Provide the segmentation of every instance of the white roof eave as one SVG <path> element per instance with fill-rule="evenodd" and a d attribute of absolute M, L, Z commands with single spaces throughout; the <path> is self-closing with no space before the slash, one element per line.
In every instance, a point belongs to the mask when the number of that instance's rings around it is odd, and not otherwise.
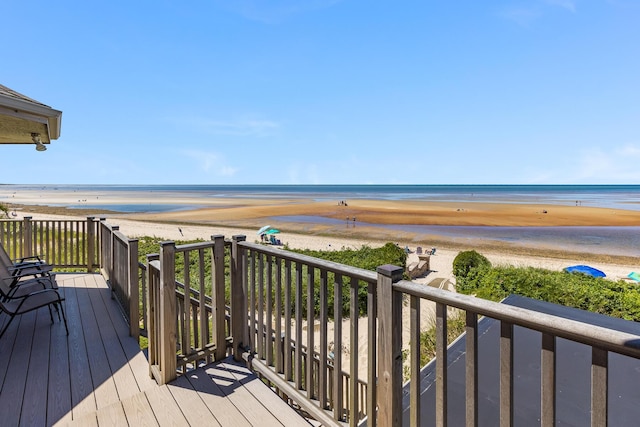
<path fill-rule="evenodd" d="M 13 97 L 0 94 L 0 114 L 4 114 L 37 122 L 45 122 L 47 126 L 48 136 L 48 140 L 54 140 L 60 138 L 61 126 L 61 120 L 62 112 L 54 109 L 45 105 L 24 100 Z"/>

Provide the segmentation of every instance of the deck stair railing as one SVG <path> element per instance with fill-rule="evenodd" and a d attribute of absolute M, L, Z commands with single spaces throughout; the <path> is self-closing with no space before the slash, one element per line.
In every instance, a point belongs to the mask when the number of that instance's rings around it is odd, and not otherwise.
<path fill-rule="evenodd" d="M 160 383 L 166 383 L 193 367 L 226 357 L 232 344 L 234 357 L 250 359 L 253 368 L 283 396 L 318 419 L 340 424 L 348 422 L 354 425 L 374 407 L 366 402 L 375 402 L 375 388 L 367 388 L 368 377 L 358 378 L 359 358 L 354 354 L 347 367 L 343 366 L 343 345 L 332 346 L 333 342 L 342 342 L 342 309 L 345 300 L 354 314 L 365 309 L 359 289 L 374 290 L 376 278 L 375 273 L 247 242 L 244 236 L 236 236 L 226 243 L 223 236 L 212 236 L 212 241 L 185 245 L 163 241 L 159 255 L 151 255 L 147 266 L 149 347 L 151 374 Z M 330 320 L 327 294 L 329 287 L 335 291 L 335 328 L 330 337 L 326 328 Z M 349 320 L 353 349 L 367 345 L 358 341 L 358 315 Z M 315 277 L 320 283 L 321 303 L 316 307 Z M 176 268 L 177 263 L 192 266 L 178 273 Z M 225 251 L 231 255 L 225 274 Z M 374 364 L 376 356 L 373 345 L 369 355 Z M 375 319 L 375 303 L 368 308 Z M 204 274 L 210 264 L 211 278 Z M 341 284 L 329 286 L 329 279 Z M 318 331 L 314 330 L 317 322 L 321 325 Z M 343 287 L 347 291 L 343 299 Z"/>
<path fill-rule="evenodd" d="M 358 339 L 359 313 L 365 312 L 375 322 L 375 290 L 377 275 L 373 272 L 290 252 L 260 244 L 245 242 L 242 238 L 236 238 L 238 261 L 242 279 L 238 280 L 247 309 L 240 311 L 249 315 L 249 332 L 242 346 L 245 358 L 251 361 L 251 366 L 277 389 L 314 418 L 325 424 L 357 424 L 359 420 L 375 409 L 375 388 L 366 385 L 375 383 L 375 370 L 368 371 L 360 366 L 359 351 L 366 351 L 369 366 L 376 367 L 375 335 L 370 335 L 365 343 Z M 346 335 L 343 324 L 349 329 L 349 347 L 341 345 Z M 349 308 L 349 318 L 343 318 L 344 306 Z M 375 324 L 369 324 L 371 333 L 375 332 Z M 237 312 L 232 309 L 232 322 Z M 344 348 L 354 349 L 347 353 Z"/>
<path fill-rule="evenodd" d="M 226 357 L 230 331 L 225 298 L 225 242 L 223 236 L 212 236 L 212 241 L 181 245 L 177 245 L 170 241 L 162 242 L 159 255 L 150 257 L 147 268 L 148 315 L 149 359 L 151 374 L 161 385 L 176 378 L 177 373 Z M 177 280 L 176 259 L 179 255 L 181 259 L 183 267 L 181 280 Z M 206 265 L 210 265 L 210 274 L 206 273 Z"/>

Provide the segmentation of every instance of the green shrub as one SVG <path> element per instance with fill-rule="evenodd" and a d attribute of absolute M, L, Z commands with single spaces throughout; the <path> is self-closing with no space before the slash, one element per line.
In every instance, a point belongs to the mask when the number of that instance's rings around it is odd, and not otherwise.
<path fill-rule="evenodd" d="M 466 278 L 473 270 L 492 267 L 490 261 L 485 257 L 474 250 L 469 251 L 464 251 L 459 253 L 455 258 L 453 262 L 453 273 L 456 277 L 457 280 Z"/>
<path fill-rule="evenodd" d="M 375 271 L 378 266 L 386 264 L 391 264 L 405 268 L 407 255 L 405 251 L 393 243 L 390 242 L 379 248 L 372 248 L 368 246 L 363 246 L 359 249 L 352 249 L 344 248 L 334 251 L 308 250 L 303 250 L 289 249 L 290 251 L 354 267 Z"/>
<path fill-rule="evenodd" d="M 613 281 L 606 279 L 530 267 L 523 268 L 513 267 L 492 267 L 494 268 L 477 269 L 471 274 L 457 283 L 457 290 L 462 293 L 473 293 L 478 297 L 495 301 L 499 301 L 511 294 L 516 294 L 531 298 L 630 320 L 640 321 L 640 286 L 622 281 Z"/>

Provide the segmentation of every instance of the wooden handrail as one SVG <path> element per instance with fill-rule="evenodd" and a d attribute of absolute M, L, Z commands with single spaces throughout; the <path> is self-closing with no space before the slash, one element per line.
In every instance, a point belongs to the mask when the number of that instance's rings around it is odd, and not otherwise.
<path fill-rule="evenodd" d="M 91 233 L 95 228 L 95 221 L 93 217 L 89 217 L 85 220 L 35 220 L 28 215 L 21 220 L 0 220 L 0 241 L 12 258 L 19 258 L 38 255 L 56 268 L 82 268 L 90 272 L 99 265 L 98 243 L 100 239 L 96 233 Z"/>
<path fill-rule="evenodd" d="M 636 335 L 584 323 L 569 319 L 522 308 L 507 305 L 462 294 L 455 293 L 407 281 L 400 281 L 393 285 L 394 290 L 409 295 L 415 296 L 469 312 L 503 321 L 534 330 L 617 353 L 640 359 L 640 341 Z"/>

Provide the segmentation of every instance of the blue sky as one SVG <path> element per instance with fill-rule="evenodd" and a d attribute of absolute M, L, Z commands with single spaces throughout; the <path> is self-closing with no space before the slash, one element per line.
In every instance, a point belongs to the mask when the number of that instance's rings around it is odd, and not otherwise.
<path fill-rule="evenodd" d="M 4 41 L 0 83 L 63 112 L 61 137 L 42 154 L 30 146 L 1 146 L 0 183 L 120 184 L 640 184 L 640 0 L 371 1 L 353 0 L 166 0 L 56 1 L 2 0 L 0 36 Z"/>

